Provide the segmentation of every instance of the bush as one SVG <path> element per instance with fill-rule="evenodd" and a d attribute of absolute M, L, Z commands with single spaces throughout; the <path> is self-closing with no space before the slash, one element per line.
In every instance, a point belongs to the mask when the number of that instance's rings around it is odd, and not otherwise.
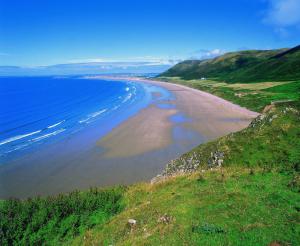
<path fill-rule="evenodd" d="M 0 245 L 39 245 L 51 242 L 60 242 L 71 238 L 78 234 L 85 229 L 90 228 L 96 225 L 105 223 L 111 216 L 122 210 L 122 196 L 124 192 L 124 187 L 118 187 L 113 189 L 101 190 L 93 188 L 86 192 L 75 191 L 68 194 L 42 198 L 37 198 L 24 200 L 12 199 L 2 201 L 0 207 Z"/>

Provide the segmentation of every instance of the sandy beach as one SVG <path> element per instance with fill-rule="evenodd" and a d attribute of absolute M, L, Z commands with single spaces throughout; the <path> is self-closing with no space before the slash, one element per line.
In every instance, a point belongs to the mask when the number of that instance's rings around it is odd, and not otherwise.
<path fill-rule="evenodd" d="M 155 95 L 158 101 L 114 129 L 106 136 L 98 141 L 97 145 L 102 147 L 106 150 L 104 156 L 107 158 L 118 158 L 139 155 L 151 151 L 164 148 L 172 144 L 172 129 L 175 123 L 171 121 L 171 116 L 177 114 L 183 116 L 185 120 L 178 122 L 183 128 L 191 130 L 201 135 L 207 141 L 212 140 L 230 133 L 238 131 L 248 126 L 252 119 L 259 114 L 246 109 L 211 94 L 181 85 L 158 81 L 148 80 L 137 78 L 126 78 L 126 80 L 131 80 L 140 83 L 146 83 L 162 87 L 175 94 L 175 100 L 159 100 L 159 95 Z M 162 109 L 157 106 L 160 103 L 169 107 Z M 114 78 L 117 79 L 125 79 L 123 78 Z"/>

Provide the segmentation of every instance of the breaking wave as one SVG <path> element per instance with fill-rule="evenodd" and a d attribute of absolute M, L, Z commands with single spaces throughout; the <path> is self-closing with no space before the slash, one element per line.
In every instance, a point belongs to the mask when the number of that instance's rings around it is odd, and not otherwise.
<path fill-rule="evenodd" d="M 20 135 L 19 135 L 6 139 L 0 142 L 0 145 L 2 145 L 12 142 L 28 137 L 39 133 L 42 131 L 40 130 L 36 131 L 26 134 Z"/>

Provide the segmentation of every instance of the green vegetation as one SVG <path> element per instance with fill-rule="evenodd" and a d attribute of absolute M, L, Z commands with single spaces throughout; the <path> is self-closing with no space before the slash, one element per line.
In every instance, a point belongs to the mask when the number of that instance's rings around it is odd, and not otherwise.
<path fill-rule="evenodd" d="M 0 245 L 41 245 L 46 243 L 50 245 L 56 245 L 61 242 L 72 239 L 75 236 L 96 225 L 98 226 L 102 225 L 114 215 L 121 211 L 123 207 L 122 202 L 122 196 L 125 190 L 123 187 L 115 187 L 117 188 L 104 190 L 94 189 L 90 189 L 90 191 L 84 192 L 75 191 L 68 194 L 45 198 L 35 198 L 22 201 L 13 199 L 1 201 L 0 210 Z"/>
<path fill-rule="evenodd" d="M 184 79 L 199 79 L 203 77 L 218 81 L 223 81 L 228 83 L 245 82 L 249 83 L 267 81 L 281 81 L 300 80 L 300 45 L 291 49 L 267 50 L 253 50 L 228 53 L 213 59 L 203 60 L 189 60 L 181 62 L 162 74 L 163 77 L 180 77 Z"/>
<path fill-rule="evenodd" d="M 300 240 L 299 213 L 299 205 L 300 201 L 298 193 L 289 188 L 291 178 L 288 174 L 255 170 L 253 174 L 247 169 L 227 169 L 222 172 L 207 172 L 202 174 L 198 173 L 188 176 L 183 176 L 169 179 L 168 181 L 151 186 L 144 184 L 133 186 L 126 195 L 128 209 L 115 217 L 103 227 L 96 227 L 74 241 L 73 245 L 202 245 L 216 246 L 223 245 L 268 245 L 272 242 L 278 242 L 282 245 L 299 245 Z M 138 221 L 134 228 L 130 228 L 127 223 L 128 218 L 134 218 Z M 166 223 L 162 217 L 170 218 Z"/>
<path fill-rule="evenodd" d="M 277 82 L 273 82 L 247 83 L 239 83 L 231 84 L 223 82 L 219 82 L 210 80 L 184 80 L 178 77 L 159 77 L 160 80 L 180 84 L 197 89 L 208 92 L 215 95 L 252 110 L 257 112 L 261 112 L 265 106 L 277 101 L 286 100 L 300 100 L 300 81 Z"/>

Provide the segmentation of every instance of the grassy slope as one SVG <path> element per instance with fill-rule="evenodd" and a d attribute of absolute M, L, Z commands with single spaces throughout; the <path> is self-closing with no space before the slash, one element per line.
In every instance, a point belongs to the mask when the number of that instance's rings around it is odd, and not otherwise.
<path fill-rule="evenodd" d="M 195 173 L 189 176 L 176 177 L 155 185 L 143 184 L 132 186 L 126 194 L 127 203 L 127 209 L 119 215 L 115 216 L 110 222 L 103 227 L 97 227 L 74 241 L 73 245 L 266 245 L 275 241 L 285 243 L 289 245 L 299 245 L 300 240 L 299 215 L 298 211 L 300 202 L 298 193 L 288 188 L 291 177 L 283 173 L 256 171 L 252 174 L 247 169 L 226 169 L 221 172 L 207 172 L 203 174 Z M 137 225 L 132 230 L 126 223 L 129 218 L 137 219 Z M 170 221 L 166 223 L 159 220 L 164 215 L 168 216 Z"/>
<path fill-rule="evenodd" d="M 270 109 L 266 116 L 257 119 L 249 128 L 214 141 L 197 147 L 168 166 L 167 171 L 169 175 L 181 170 L 189 163 L 190 157 L 194 156 L 193 162 L 200 162 L 200 166 L 190 174 L 178 175 L 156 184 L 139 184 L 129 187 L 124 196 L 124 202 L 126 209 L 106 224 L 88 231 L 72 243 L 76 245 L 86 244 L 113 245 L 267 245 L 274 241 L 279 242 L 283 245 L 299 245 L 300 239 L 300 198 L 299 194 L 300 186 L 299 167 L 300 154 L 299 103 L 289 103 Z M 207 169 L 211 153 L 216 151 L 221 151 L 225 154 L 223 168 L 215 168 L 211 171 Z M 137 219 L 137 225 L 131 229 L 127 222 L 129 218 Z M 164 214 L 168 221 L 163 223 L 160 219 Z"/>
<path fill-rule="evenodd" d="M 203 77 L 219 81 L 224 81 L 229 83 L 244 82 L 251 83 L 265 81 L 276 81 L 300 80 L 300 46 L 296 47 L 288 50 L 284 49 L 276 50 L 259 51 L 255 50 L 235 52 L 228 53 L 213 59 L 203 60 L 190 60 L 181 62 L 162 74 L 162 76 L 173 77 L 180 77 L 186 79 L 199 79 Z"/>

